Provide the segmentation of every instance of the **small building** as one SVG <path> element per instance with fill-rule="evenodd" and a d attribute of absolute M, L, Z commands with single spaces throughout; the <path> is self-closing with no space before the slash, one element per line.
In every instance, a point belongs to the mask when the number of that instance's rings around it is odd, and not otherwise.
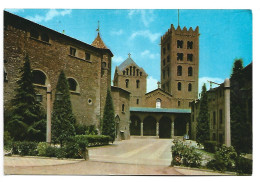
<path fill-rule="evenodd" d="M 226 144 L 226 145 L 230 144 L 231 140 L 230 135 L 230 86 L 229 79 L 226 79 L 224 83 L 222 83 L 219 87 L 213 88 L 207 91 L 208 107 L 209 122 L 210 132 L 210 140 L 215 141 L 216 141 L 221 144 Z M 196 131 L 198 122 L 197 122 L 199 114 L 200 108 L 200 100 L 197 100 L 191 103 L 191 139 L 196 140 Z"/>
<path fill-rule="evenodd" d="M 113 101 L 115 114 L 116 135 L 116 140 L 120 140 L 129 139 L 130 137 L 130 132 L 129 128 L 130 122 L 130 92 L 127 91 L 121 88 L 115 86 L 111 86 L 111 93 Z"/>

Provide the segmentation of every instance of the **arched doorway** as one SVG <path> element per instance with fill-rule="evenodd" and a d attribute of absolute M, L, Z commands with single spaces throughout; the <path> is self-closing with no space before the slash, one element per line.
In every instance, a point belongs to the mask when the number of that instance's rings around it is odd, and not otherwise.
<path fill-rule="evenodd" d="M 140 137 L 141 133 L 141 121 L 139 117 L 135 116 L 131 116 L 130 118 L 131 122 L 130 127 L 130 135 L 139 135 Z"/>
<path fill-rule="evenodd" d="M 154 117 L 150 116 L 149 116 L 145 118 L 143 122 L 143 135 L 146 136 L 156 136 L 156 119 Z"/>
<path fill-rule="evenodd" d="M 186 121 L 184 117 L 177 117 L 174 122 L 174 135 L 177 136 L 184 136 L 186 133 Z"/>
<path fill-rule="evenodd" d="M 171 119 L 165 116 L 164 116 L 160 119 L 159 124 L 159 138 L 171 138 Z"/>

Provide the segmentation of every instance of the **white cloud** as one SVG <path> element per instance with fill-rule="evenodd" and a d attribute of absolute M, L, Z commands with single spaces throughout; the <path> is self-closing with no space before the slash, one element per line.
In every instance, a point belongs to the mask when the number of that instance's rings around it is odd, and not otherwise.
<path fill-rule="evenodd" d="M 111 31 L 111 35 L 122 35 L 123 34 L 123 30 L 121 29 L 117 31 Z"/>
<path fill-rule="evenodd" d="M 220 84 L 224 82 L 224 79 L 215 77 L 216 78 L 212 77 L 203 77 L 199 78 L 199 92 L 200 94 L 203 85 L 205 82 L 207 90 L 211 89 L 210 88 L 210 83 L 207 81 L 212 81 L 216 83 Z M 212 84 L 212 88 L 218 87 L 218 85 L 216 84 Z"/>
<path fill-rule="evenodd" d="M 155 79 L 151 76 L 150 75 L 147 79 L 147 93 L 158 88 L 157 82 L 159 81 Z"/>
<path fill-rule="evenodd" d="M 114 56 L 112 59 L 113 62 L 115 63 L 119 63 L 123 62 L 124 59 L 120 56 Z"/>
<path fill-rule="evenodd" d="M 50 9 L 44 16 L 40 15 L 36 15 L 33 17 L 30 16 L 26 17 L 28 19 L 35 22 L 47 21 L 51 20 L 55 17 L 60 16 L 64 16 L 70 14 L 71 14 L 72 10 L 68 9 L 70 10 L 59 10 L 59 11 L 55 9 Z"/>
<path fill-rule="evenodd" d="M 137 37 L 138 36 L 142 36 L 147 38 L 152 42 L 154 42 L 160 37 L 160 33 L 152 33 L 148 30 L 143 30 L 141 31 L 137 31 L 133 33 L 132 34 L 130 37 L 130 39 L 133 39 Z"/>
<path fill-rule="evenodd" d="M 151 59 L 154 59 L 160 56 L 159 55 L 158 53 L 156 54 L 151 53 L 149 50 L 146 50 L 142 52 L 141 55 L 141 56 L 145 57 L 145 56 Z"/>
<path fill-rule="evenodd" d="M 142 17 L 140 18 L 142 22 L 144 25 L 144 26 L 148 27 L 150 23 L 154 21 L 154 17 L 153 10 L 145 10 L 135 9 L 137 10 L 133 9 L 135 10 L 129 10 L 128 15 L 130 19 L 131 19 L 133 15 L 139 15 Z"/>

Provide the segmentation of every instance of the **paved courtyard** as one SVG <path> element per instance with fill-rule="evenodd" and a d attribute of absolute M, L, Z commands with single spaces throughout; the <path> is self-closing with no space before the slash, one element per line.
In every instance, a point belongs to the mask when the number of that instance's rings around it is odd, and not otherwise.
<path fill-rule="evenodd" d="M 150 139 L 145 138 L 141 139 L 142 138 L 133 138 L 130 140 L 125 140 L 118 142 L 116 142 L 112 145 L 104 147 L 97 147 L 89 149 L 89 156 L 91 161 L 98 161 L 118 163 L 139 164 L 154 165 L 158 165 L 169 166 L 171 162 L 171 151 L 172 139 L 156 139 L 148 138 Z"/>
<path fill-rule="evenodd" d="M 171 160 L 170 148 L 172 144 L 172 139 L 146 139 L 148 138 L 138 139 L 134 138 L 130 140 L 118 141 L 113 144 L 108 146 L 89 148 L 89 154 L 90 160 L 86 161 L 81 159 L 78 160 L 68 159 L 63 160 L 54 158 L 32 157 L 20 157 L 16 156 L 12 157 L 4 157 L 4 174 L 57 174 L 80 175 L 224 175 L 219 173 L 197 170 L 193 170 L 185 168 L 181 168 L 169 167 Z"/>

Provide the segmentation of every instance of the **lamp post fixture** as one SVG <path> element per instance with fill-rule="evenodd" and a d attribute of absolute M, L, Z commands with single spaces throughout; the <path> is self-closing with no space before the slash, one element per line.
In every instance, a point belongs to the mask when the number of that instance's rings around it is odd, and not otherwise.
<path fill-rule="evenodd" d="M 63 93 L 59 92 L 58 92 L 54 95 L 56 95 L 56 99 L 57 101 L 61 101 L 62 99 Z"/>
<path fill-rule="evenodd" d="M 42 95 L 40 94 L 36 94 L 36 101 L 38 102 L 42 102 Z"/>
<path fill-rule="evenodd" d="M 46 108 L 47 112 L 47 122 L 46 137 L 46 142 L 50 144 L 51 142 L 51 86 L 49 83 L 47 86 L 47 110 Z"/>
<path fill-rule="evenodd" d="M 51 91 L 51 86 L 49 83 L 47 86 L 47 123 L 46 138 L 46 142 L 50 144 L 51 142 L 51 95 L 52 89 Z M 56 95 L 56 100 L 62 101 L 61 100 L 63 99 L 62 95 L 63 97 L 63 93 L 59 92 L 58 92 L 54 95 Z"/>

